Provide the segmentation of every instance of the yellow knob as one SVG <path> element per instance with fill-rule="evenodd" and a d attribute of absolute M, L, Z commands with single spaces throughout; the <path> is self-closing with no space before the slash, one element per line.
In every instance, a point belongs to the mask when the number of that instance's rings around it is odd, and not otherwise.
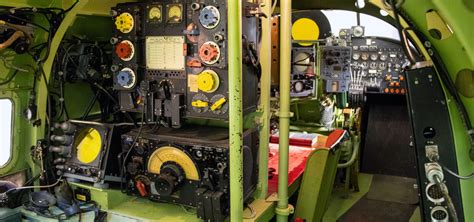
<path fill-rule="evenodd" d="M 215 92 L 219 86 L 219 78 L 217 73 L 211 70 L 205 70 L 198 75 L 197 79 L 198 89 L 204 92 L 209 93 Z"/>
<path fill-rule="evenodd" d="M 133 29 L 134 25 L 134 20 L 133 16 L 129 13 L 125 12 L 126 13 L 122 13 L 118 16 L 117 17 L 115 23 L 117 29 L 123 33 L 128 33 Z"/>
<path fill-rule="evenodd" d="M 218 100 L 211 106 L 211 110 L 214 111 L 219 109 L 225 104 L 226 100 L 226 98 L 224 97 Z"/>
<path fill-rule="evenodd" d="M 193 101 L 192 104 L 193 107 L 202 108 L 204 108 L 208 106 L 208 102 L 200 100 L 195 100 L 197 101 Z"/>

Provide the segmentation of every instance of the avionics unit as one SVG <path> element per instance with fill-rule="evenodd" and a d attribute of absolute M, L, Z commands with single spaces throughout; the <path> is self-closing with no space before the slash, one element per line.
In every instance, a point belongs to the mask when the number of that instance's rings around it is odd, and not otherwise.
<path fill-rule="evenodd" d="M 294 44 L 292 48 L 292 57 L 291 80 L 291 86 L 290 97 L 302 97 L 311 96 L 315 95 L 316 83 L 317 68 L 316 63 L 316 59 L 317 55 L 315 45 L 305 47 Z"/>
<path fill-rule="evenodd" d="M 115 49 L 113 72 L 115 72 L 115 88 L 120 90 L 120 106 L 123 111 L 142 112 L 142 106 L 146 117 L 146 121 L 156 121 L 165 122 L 174 127 L 180 127 L 182 117 L 189 117 L 228 120 L 228 99 L 227 14 L 227 6 L 225 0 L 213 1 L 208 0 L 200 1 L 191 1 L 181 0 L 175 1 L 165 0 L 163 1 L 150 1 L 146 3 L 133 3 L 119 4 L 112 10 L 116 28 L 112 39 Z M 243 16 L 242 22 L 243 44 L 243 85 L 245 89 L 243 93 L 243 105 L 244 113 L 255 111 L 257 102 L 257 93 L 260 70 L 258 57 L 259 31 L 258 4 L 243 2 Z"/>
<path fill-rule="evenodd" d="M 339 46 L 328 45 L 321 47 L 322 49 L 320 60 L 321 68 L 321 77 L 325 83 L 325 92 L 332 93 L 348 92 L 349 86 L 351 79 L 351 69 L 350 65 L 351 59 L 351 47 L 345 46 Z"/>
<path fill-rule="evenodd" d="M 127 175 L 127 190 L 129 194 L 133 194 L 156 201 L 179 204 L 189 206 L 196 207 L 198 217 L 207 221 L 223 221 L 229 213 L 229 137 L 227 129 L 211 127 L 185 126 L 179 129 L 163 128 L 153 133 L 141 133 L 136 143 L 133 143 L 139 132 L 133 131 L 122 136 L 123 153 L 129 153 L 125 166 Z M 258 166 L 258 130 L 246 130 L 243 136 L 244 174 L 243 181 L 245 201 L 249 200 L 257 184 Z"/>
<path fill-rule="evenodd" d="M 121 129 L 112 125 L 93 122 L 79 121 L 71 120 L 66 122 L 56 123 L 50 139 L 51 142 L 50 151 L 56 154 L 53 161 L 58 175 L 63 175 L 68 178 L 73 179 L 91 182 L 98 186 L 106 186 L 105 182 L 110 181 L 120 182 L 120 178 L 116 158 L 121 151 L 119 145 Z"/>

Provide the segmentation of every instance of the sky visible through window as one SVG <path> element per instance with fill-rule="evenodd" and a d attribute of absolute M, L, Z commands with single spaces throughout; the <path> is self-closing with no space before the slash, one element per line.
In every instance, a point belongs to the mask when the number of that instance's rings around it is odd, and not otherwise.
<path fill-rule="evenodd" d="M 361 26 L 365 26 L 365 36 L 371 36 L 384 37 L 399 40 L 399 34 L 396 28 L 390 24 L 376 17 L 370 15 L 364 14 L 360 14 L 360 20 Z M 337 35 L 340 29 L 345 28 L 350 28 L 357 25 L 357 19 L 356 12 L 351 11 L 339 10 L 321 10 L 327 17 L 330 23 L 331 27 L 332 33 Z"/>

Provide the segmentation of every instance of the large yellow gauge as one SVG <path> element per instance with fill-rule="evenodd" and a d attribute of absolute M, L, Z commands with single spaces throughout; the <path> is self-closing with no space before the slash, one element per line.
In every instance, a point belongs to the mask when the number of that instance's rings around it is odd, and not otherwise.
<path fill-rule="evenodd" d="M 149 20 L 162 22 L 161 21 L 162 17 L 162 13 L 161 6 L 154 6 L 149 9 L 149 10 L 148 16 Z"/>
<path fill-rule="evenodd" d="M 199 174 L 197 169 L 192 159 L 185 153 L 181 150 L 175 147 L 169 146 L 163 146 L 154 151 L 151 155 L 148 162 L 148 172 L 155 174 L 160 174 L 161 167 L 164 163 L 169 162 L 173 162 L 180 166 L 184 170 L 185 176 L 188 180 L 193 180 L 197 181 L 200 180 Z"/>
<path fill-rule="evenodd" d="M 76 149 L 77 158 L 81 163 L 86 164 L 90 164 L 99 157 L 102 147 L 102 139 L 101 135 L 97 129 L 91 128 L 83 128 L 76 136 L 74 142 L 74 146 Z"/>
<path fill-rule="evenodd" d="M 181 4 L 171 4 L 167 5 L 167 22 L 170 23 L 180 23 L 182 20 L 183 13 Z"/>

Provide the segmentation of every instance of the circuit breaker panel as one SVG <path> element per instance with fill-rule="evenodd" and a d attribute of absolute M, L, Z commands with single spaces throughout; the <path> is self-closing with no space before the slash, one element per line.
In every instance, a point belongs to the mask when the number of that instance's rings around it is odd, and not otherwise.
<path fill-rule="evenodd" d="M 114 84 L 119 93 L 121 110 L 131 112 L 143 112 L 148 122 L 153 121 L 166 122 L 173 127 L 179 127 L 183 117 L 187 117 L 228 120 L 228 100 L 227 9 L 226 1 L 216 1 L 202 0 L 200 1 L 151 1 L 144 3 L 131 3 L 119 4 L 112 10 L 116 28 L 111 43 L 115 45 L 114 64 L 111 68 L 114 73 Z M 260 73 L 260 67 L 258 57 L 259 31 L 258 4 L 244 2 L 243 9 L 242 45 L 243 53 L 243 83 L 244 89 L 243 112 L 247 113 L 255 110 L 257 102 L 257 92 Z"/>

